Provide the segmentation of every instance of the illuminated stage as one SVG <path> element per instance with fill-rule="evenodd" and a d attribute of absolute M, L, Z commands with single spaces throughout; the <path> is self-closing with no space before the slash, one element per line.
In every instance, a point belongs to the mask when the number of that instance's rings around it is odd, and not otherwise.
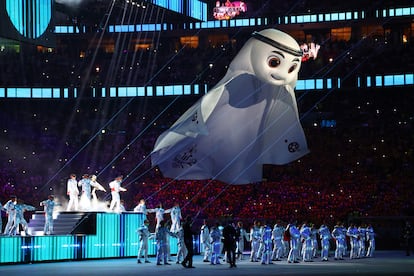
<path fill-rule="evenodd" d="M 34 215 L 34 220 L 29 222 L 29 233 L 34 234 L 31 236 L 0 236 L 0 264 L 9 263 L 27 263 L 47 261 L 79 260 L 109 258 L 132 257 L 137 255 L 139 243 L 136 231 L 139 226 L 142 225 L 144 219 L 142 214 L 130 212 L 118 214 L 119 213 L 93 212 L 61 212 L 55 221 L 55 229 L 59 234 L 47 236 L 37 235 L 39 231 L 35 226 L 30 227 L 36 219 L 36 215 L 42 216 L 42 212 Z M 177 250 L 177 242 L 176 238 L 170 237 L 170 250 L 171 254 L 176 254 Z M 149 240 L 149 255 L 155 255 L 156 250 L 155 245 L 155 240 Z M 73 221 L 74 215 L 78 215 L 78 219 Z M 66 226 L 66 234 L 61 233 Z"/>

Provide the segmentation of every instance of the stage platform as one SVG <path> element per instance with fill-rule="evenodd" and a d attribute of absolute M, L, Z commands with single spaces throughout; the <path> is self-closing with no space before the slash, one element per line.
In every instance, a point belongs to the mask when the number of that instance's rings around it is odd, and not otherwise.
<path fill-rule="evenodd" d="M 213 266 L 208 263 L 204 263 L 200 255 L 194 256 L 194 269 L 185 268 L 175 262 L 174 256 L 170 266 L 165 265 L 157 266 L 154 257 L 150 258 L 151 263 L 143 264 L 137 264 L 136 258 L 109 259 L 78 261 L 9 265 L 0 266 L 0 275 L 25 275 L 29 272 L 31 276 L 40 275 L 44 276 L 65 275 L 71 276 L 76 275 L 98 275 L 102 276 L 111 275 L 143 275 L 147 276 L 156 275 L 169 276 L 184 275 L 211 276 L 209 275 L 222 276 L 230 275 L 245 276 L 251 276 L 258 275 L 262 276 L 273 275 L 391 275 L 414 275 L 414 256 L 407 257 L 403 251 L 377 251 L 374 258 L 368 258 L 352 260 L 346 259 L 342 261 L 335 261 L 331 258 L 329 262 L 322 262 L 318 259 L 310 263 L 301 262 L 297 264 L 290 264 L 285 260 L 278 262 L 272 265 L 262 265 L 259 263 L 253 263 L 248 260 L 247 255 L 244 261 L 237 262 L 237 268 L 231 268 L 226 264 L 217 265 Z"/>
<path fill-rule="evenodd" d="M 29 232 L 30 236 L 0 236 L 0 264 L 29 263 L 51 261 L 82 260 L 108 258 L 120 258 L 136 256 L 139 244 L 138 235 L 136 231 L 138 227 L 142 225 L 144 218 L 143 214 L 131 212 L 121 213 L 93 212 L 62 212 L 58 214 L 54 220 L 55 228 L 54 235 L 43 235 L 44 215 L 42 212 L 36 212 L 33 216 L 29 223 Z M 177 252 L 177 239 L 171 236 L 170 241 L 170 248 L 172 255 Z M 149 239 L 149 254 L 155 255 L 156 250 L 155 245 L 155 240 Z"/>

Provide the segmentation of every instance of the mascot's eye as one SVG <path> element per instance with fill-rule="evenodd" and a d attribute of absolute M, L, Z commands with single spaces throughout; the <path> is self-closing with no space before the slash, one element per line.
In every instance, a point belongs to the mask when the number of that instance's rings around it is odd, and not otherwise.
<path fill-rule="evenodd" d="M 291 73 L 296 69 L 298 65 L 296 64 L 293 65 L 289 68 L 288 73 Z"/>
<path fill-rule="evenodd" d="M 279 58 L 277 57 L 273 57 L 269 59 L 268 62 L 269 67 L 274 68 L 278 67 L 279 66 L 281 62 Z"/>

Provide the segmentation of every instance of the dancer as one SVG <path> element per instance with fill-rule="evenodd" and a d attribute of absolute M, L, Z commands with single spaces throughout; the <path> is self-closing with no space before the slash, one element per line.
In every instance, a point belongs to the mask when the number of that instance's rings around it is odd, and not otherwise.
<path fill-rule="evenodd" d="M 373 228 L 371 224 L 368 224 L 367 228 L 366 229 L 366 235 L 368 243 L 368 247 L 366 255 L 366 257 L 373 257 L 373 254 L 375 250 L 375 235 L 376 235 Z"/>
<path fill-rule="evenodd" d="M 261 235 L 260 228 L 260 223 L 259 221 L 255 221 L 252 228 L 251 227 L 250 234 L 251 249 L 250 260 L 252 262 L 258 262 L 257 257 Z"/>
<path fill-rule="evenodd" d="M 15 214 L 15 206 L 17 203 L 17 196 L 13 195 L 11 195 L 10 198 L 3 207 L 3 210 L 5 210 L 7 214 L 8 218 L 8 220 L 4 230 L 4 234 L 7 235 L 11 235 L 11 230 L 13 226 Z"/>
<path fill-rule="evenodd" d="M 220 252 L 221 246 L 221 241 L 222 237 L 219 229 L 219 225 L 217 222 L 211 229 L 209 240 L 211 241 L 212 246 L 211 263 L 212 265 L 221 264 L 219 260 L 220 255 L 221 251 Z"/>
<path fill-rule="evenodd" d="M 81 209 L 85 211 L 89 211 L 91 207 L 91 182 L 88 174 L 85 174 L 81 177 L 83 178 L 79 181 L 78 182 L 78 186 L 81 187 L 82 191 L 81 197 L 80 201 Z"/>
<path fill-rule="evenodd" d="M 76 176 L 75 174 L 71 174 L 70 177 L 67 182 L 67 194 L 69 197 L 69 201 L 67 206 L 66 211 L 77 211 L 79 208 L 79 200 L 78 195 L 79 197 L 79 192 L 77 183 Z"/>
<path fill-rule="evenodd" d="M 262 230 L 261 240 L 262 240 L 264 246 L 261 260 L 261 264 L 265 265 L 266 264 L 273 264 L 272 261 L 272 253 L 271 255 L 272 247 L 272 229 L 266 222 Z"/>
<path fill-rule="evenodd" d="M 359 233 L 357 228 L 354 223 L 351 223 L 351 224 L 346 232 L 346 236 L 350 237 L 350 243 L 351 247 L 350 254 L 350 259 L 359 259 Z"/>
<path fill-rule="evenodd" d="M 106 190 L 101 184 L 97 182 L 97 177 L 96 175 L 92 175 L 90 178 L 90 184 L 93 188 L 91 192 L 92 200 L 92 205 L 93 209 L 98 209 L 98 199 L 96 193 L 97 190 L 100 191 L 106 192 Z"/>
<path fill-rule="evenodd" d="M 146 218 L 147 220 L 147 212 L 146 203 L 145 199 L 140 199 L 139 203 L 133 210 L 134 212 L 143 214 L 144 221 Z"/>
<path fill-rule="evenodd" d="M 174 233 L 178 231 L 181 226 L 182 215 L 181 214 L 181 210 L 178 203 L 174 203 L 176 204 L 170 209 L 171 225 L 170 231 Z"/>
<path fill-rule="evenodd" d="M 273 248 L 272 259 L 274 261 L 281 261 L 281 259 L 283 255 L 283 249 L 284 247 L 282 242 L 284 230 L 283 226 L 280 224 L 280 220 L 278 220 L 276 224 L 274 226 L 272 233 L 272 238 L 274 246 Z"/>
<path fill-rule="evenodd" d="M 211 246 L 210 233 L 209 228 L 207 224 L 207 220 L 204 219 L 203 221 L 203 225 L 201 226 L 200 237 L 200 242 L 201 242 L 204 253 L 203 262 L 210 262 L 211 248 L 210 244 Z"/>
<path fill-rule="evenodd" d="M 137 263 L 142 263 L 140 259 L 142 255 L 144 258 L 144 262 L 146 263 L 150 263 L 149 259 L 148 258 L 148 242 L 150 235 L 149 229 L 148 228 L 149 224 L 149 220 L 144 220 L 144 222 L 137 230 L 137 231 L 139 238 L 139 248 L 137 256 Z"/>
<path fill-rule="evenodd" d="M 236 253 L 236 258 L 240 260 L 243 260 L 244 245 L 245 241 L 249 240 L 249 236 L 243 226 L 243 222 L 241 221 L 240 220 L 237 224 L 236 229 L 237 244 Z"/>
<path fill-rule="evenodd" d="M 45 216 L 44 235 L 52 235 L 53 233 L 53 211 L 55 206 L 59 205 L 54 202 L 54 197 L 53 195 L 49 195 L 47 200 L 40 202 L 40 206 L 44 206 Z"/>
<path fill-rule="evenodd" d="M 160 222 L 164 220 L 164 214 L 166 213 L 170 213 L 171 211 L 171 209 L 165 210 L 163 207 L 162 203 L 159 203 L 159 206 L 156 208 L 151 209 L 147 209 L 147 212 L 150 213 L 155 213 L 156 224 L 156 228 L 158 228 L 160 226 Z"/>
<path fill-rule="evenodd" d="M 19 200 L 18 200 L 14 207 L 15 209 L 13 221 L 13 225 L 10 231 L 10 235 L 17 235 L 19 232 L 19 226 L 22 225 L 22 228 L 25 233 L 26 237 L 27 236 L 29 235 L 28 230 L 28 224 L 24 217 L 24 212 L 27 211 L 34 211 L 36 210 L 34 206 L 28 205 L 23 203 L 23 201 Z"/>
<path fill-rule="evenodd" d="M 177 239 L 177 249 L 176 260 L 176 264 L 180 264 L 184 259 L 187 254 L 187 251 L 184 240 L 184 231 L 181 225 L 178 230 L 175 234 L 175 236 Z"/>
<path fill-rule="evenodd" d="M 112 211 L 118 212 L 119 214 L 120 210 L 120 196 L 119 192 L 128 190 L 120 186 L 123 179 L 123 176 L 119 176 L 109 183 L 109 186 L 111 190 L 111 194 L 112 198 L 109 209 Z"/>
<path fill-rule="evenodd" d="M 324 261 L 328 261 L 329 252 L 330 246 L 330 241 L 332 237 L 330 231 L 328 227 L 324 222 L 320 227 L 318 231 L 320 237 L 322 250 L 321 251 L 321 260 Z"/>
<path fill-rule="evenodd" d="M 342 226 L 340 222 L 337 222 L 337 223 L 332 231 L 332 236 L 335 240 L 336 244 L 336 247 L 334 259 L 337 260 L 343 260 L 343 257 L 345 253 L 345 245 L 344 247 L 345 239 L 345 234 L 343 231 L 343 230 Z"/>
<path fill-rule="evenodd" d="M 365 257 L 366 253 L 366 248 L 367 234 L 367 230 L 366 232 L 367 226 L 364 224 L 362 224 L 362 225 L 358 227 L 359 237 L 358 241 L 359 245 L 359 250 L 358 254 L 359 258 L 361 258 Z"/>
<path fill-rule="evenodd" d="M 165 227 L 164 221 L 160 221 L 159 227 L 157 227 L 155 235 L 156 239 L 157 247 L 156 260 L 156 264 L 158 265 L 162 265 L 161 262 L 163 259 L 164 265 L 170 265 L 170 263 L 168 263 L 167 256 L 167 235 L 173 235 L 173 233 L 169 231 L 167 227 Z"/>
<path fill-rule="evenodd" d="M 301 228 L 300 231 L 300 235 L 303 242 L 302 255 L 303 261 L 306 262 L 311 262 L 312 254 L 312 236 L 311 229 L 308 225 L 307 223 L 304 223 Z"/>
<path fill-rule="evenodd" d="M 290 239 L 290 250 L 288 256 L 288 263 L 299 263 L 298 259 L 299 257 L 299 247 L 300 237 L 300 233 L 294 222 L 290 224 L 289 223 L 285 231 L 288 231 Z"/>

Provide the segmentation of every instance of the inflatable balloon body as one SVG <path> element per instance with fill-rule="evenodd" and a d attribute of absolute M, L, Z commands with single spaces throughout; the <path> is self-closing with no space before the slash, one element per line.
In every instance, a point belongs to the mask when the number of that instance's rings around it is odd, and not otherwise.
<path fill-rule="evenodd" d="M 267 29 L 254 33 L 232 61 L 226 74 L 208 93 L 201 98 L 174 123 L 171 128 L 160 135 L 151 154 L 152 165 L 159 167 L 164 177 L 195 180 L 210 179 L 218 180 L 231 184 L 246 184 L 262 181 L 263 164 L 286 164 L 299 158 L 308 153 L 306 139 L 300 123 L 294 91 L 301 62 L 302 52 L 296 41 L 290 35 L 275 29 Z"/>

